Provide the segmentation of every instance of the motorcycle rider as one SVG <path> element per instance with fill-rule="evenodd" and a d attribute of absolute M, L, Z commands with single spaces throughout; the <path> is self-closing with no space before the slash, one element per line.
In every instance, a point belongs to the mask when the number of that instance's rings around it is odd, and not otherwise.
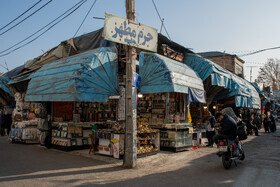
<path fill-rule="evenodd" d="M 236 139 L 237 135 L 237 125 L 234 119 L 228 115 L 227 114 L 223 114 L 219 112 L 216 115 L 216 119 L 218 123 L 221 123 L 221 129 L 220 129 L 218 134 L 213 137 L 213 141 L 218 145 L 218 140 L 227 139 L 232 140 Z"/>

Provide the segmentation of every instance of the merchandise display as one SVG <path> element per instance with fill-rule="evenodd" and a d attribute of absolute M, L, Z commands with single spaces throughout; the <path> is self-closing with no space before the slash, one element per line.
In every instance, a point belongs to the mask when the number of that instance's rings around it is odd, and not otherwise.
<path fill-rule="evenodd" d="M 80 148 L 88 148 L 91 143 L 90 134 L 96 134 L 95 141 L 95 145 L 101 144 L 95 148 L 102 152 L 111 155 L 110 141 L 106 143 L 106 139 L 104 134 L 100 135 L 99 131 L 96 129 L 103 129 L 114 124 L 117 118 L 117 100 L 109 99 L 107 103 L 87 102 L 54 102 L 53 107 L 54 115 L 53 113 L 52 134 L 52 144 L 58 146 L 63 147 L 67 147 L 67 150 L 75 149 Z M 119 129 L 120 133 L 123 130 Z M 109 141 L 110 138 L 107 137 Z"/>
<path fill-rule="evenodd" d="M 140 154 L 150 152 L 154 152 L 159 151 L 159 130 L 150 128 L 147 119 L 139 119 L 137 122 L 137 154 Z"/>
<path fill-rule="evenodd" d="M 158 127 L 161 131 L 160 136 L 160 145 L 162 150 L 180 151 L 189 149 L 193 145 L 192 142 L 192 133 L 191 135 L 192 129 L 191 124 L 184 124 L 183 123 L 179 124 L 165 125 Z"/>
<path fill-rule="evenodd" d="M 92 132 L 92 130 L 91 123 L 84 123 L 64 122 L 53 122 L 52 125 L 52 144 L 57 146 L 68 147 L 76 147 L 78 146 L 87 148 L 90 144 L 90 140 L 89 136 Z"/>
<path fill-rule="evenodd" d="M 23 100 L 24 96 L 25 95 L 17 92 L 15 95 L 16 106 L 14 110 L 13 111 L 12 118 L 13 120 L 12 124 L 12 128 L 9 135 L 9 140 L 13 142 L 17 141 L 27 143 L 39 143 L 40 133 L 38 129 L 39 119 L 37 116 L 39 116 L 41 112 L 41 108 L 42 106 L 38 103 L 34 103 L 24 102 Z"/>
<path fill-rule="evenodd" d="M 192 146 L 192 134 L 191 136 L 192 128 L 190 123 L 186 123 L 187 117 L 187 105 L 186 107 L 187 99 L 186 94 L 178 93 L 157 93 L 153 94 L 144 94 L 142 98 L 139 99 L 138 108 L 138 117 L 139 119 L 137 123 L 138 139 L 137 138 L 138 151 L 139 153 L 152 151 L 153 150 L 158 150 L 158 147 L 154 147 L 150 140 L 157 139 L 152 135 L 140 135 L 141 133 L 145 133 L 160 132 L 158 135 L 160 139 L 160 145 L 161 149 L 172 150 L 181 150 Z"/>

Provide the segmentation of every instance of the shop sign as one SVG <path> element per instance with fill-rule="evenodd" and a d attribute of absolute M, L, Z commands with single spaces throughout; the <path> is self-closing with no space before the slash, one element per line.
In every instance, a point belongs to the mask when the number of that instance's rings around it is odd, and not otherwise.
<path fill-rule="evenodd" d="M 104 37 L 107 40 L 115 42 L 132 46 L 150 51 L 156 52 L 157 51 L 157 47 L 158 37 L 157 29 L 126 19 L 109 13 L 105 13 Z"/>

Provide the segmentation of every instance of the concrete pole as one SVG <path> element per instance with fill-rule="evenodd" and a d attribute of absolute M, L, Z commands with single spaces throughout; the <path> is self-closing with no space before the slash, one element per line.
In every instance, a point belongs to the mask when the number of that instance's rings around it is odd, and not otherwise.
<path fill-rule="evenodd" d="M 136 167 L 137 153 L 137 129 L 136 125 L 137 107 L 137 87 L 136 89 L 133 85 L 132 87 L 132 82 L 133 72 L 136 72 L 136 65 L 135 63 L 137 55 L 135 47 L 127 46 L 127 50 L 126 54 L 127 58 L 126 63 L 126 122 L 125 126 L 126 124 L 125 130 L 126 128 L 125 139 L 125 154 L 123 166 L 128 168 L 132 168 Z M 135 21 L 135 1 L 133 0 L 126 0 L 126 9 L 127 19 L 130 20 Z"/>

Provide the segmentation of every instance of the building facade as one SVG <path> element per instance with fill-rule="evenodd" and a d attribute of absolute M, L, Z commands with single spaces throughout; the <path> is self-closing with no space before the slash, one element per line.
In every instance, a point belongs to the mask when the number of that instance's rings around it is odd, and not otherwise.
<path fill-rule="evenodd" d="M 233 55 L 226 53 L 214 51 L 215 52 L 209 52 L 197 53 L 201 56 L 217 64 L 235 74 L 243 78 L 244 78 L 244 69 L 243 67 L 245 62 L 236 55 Z"/>

